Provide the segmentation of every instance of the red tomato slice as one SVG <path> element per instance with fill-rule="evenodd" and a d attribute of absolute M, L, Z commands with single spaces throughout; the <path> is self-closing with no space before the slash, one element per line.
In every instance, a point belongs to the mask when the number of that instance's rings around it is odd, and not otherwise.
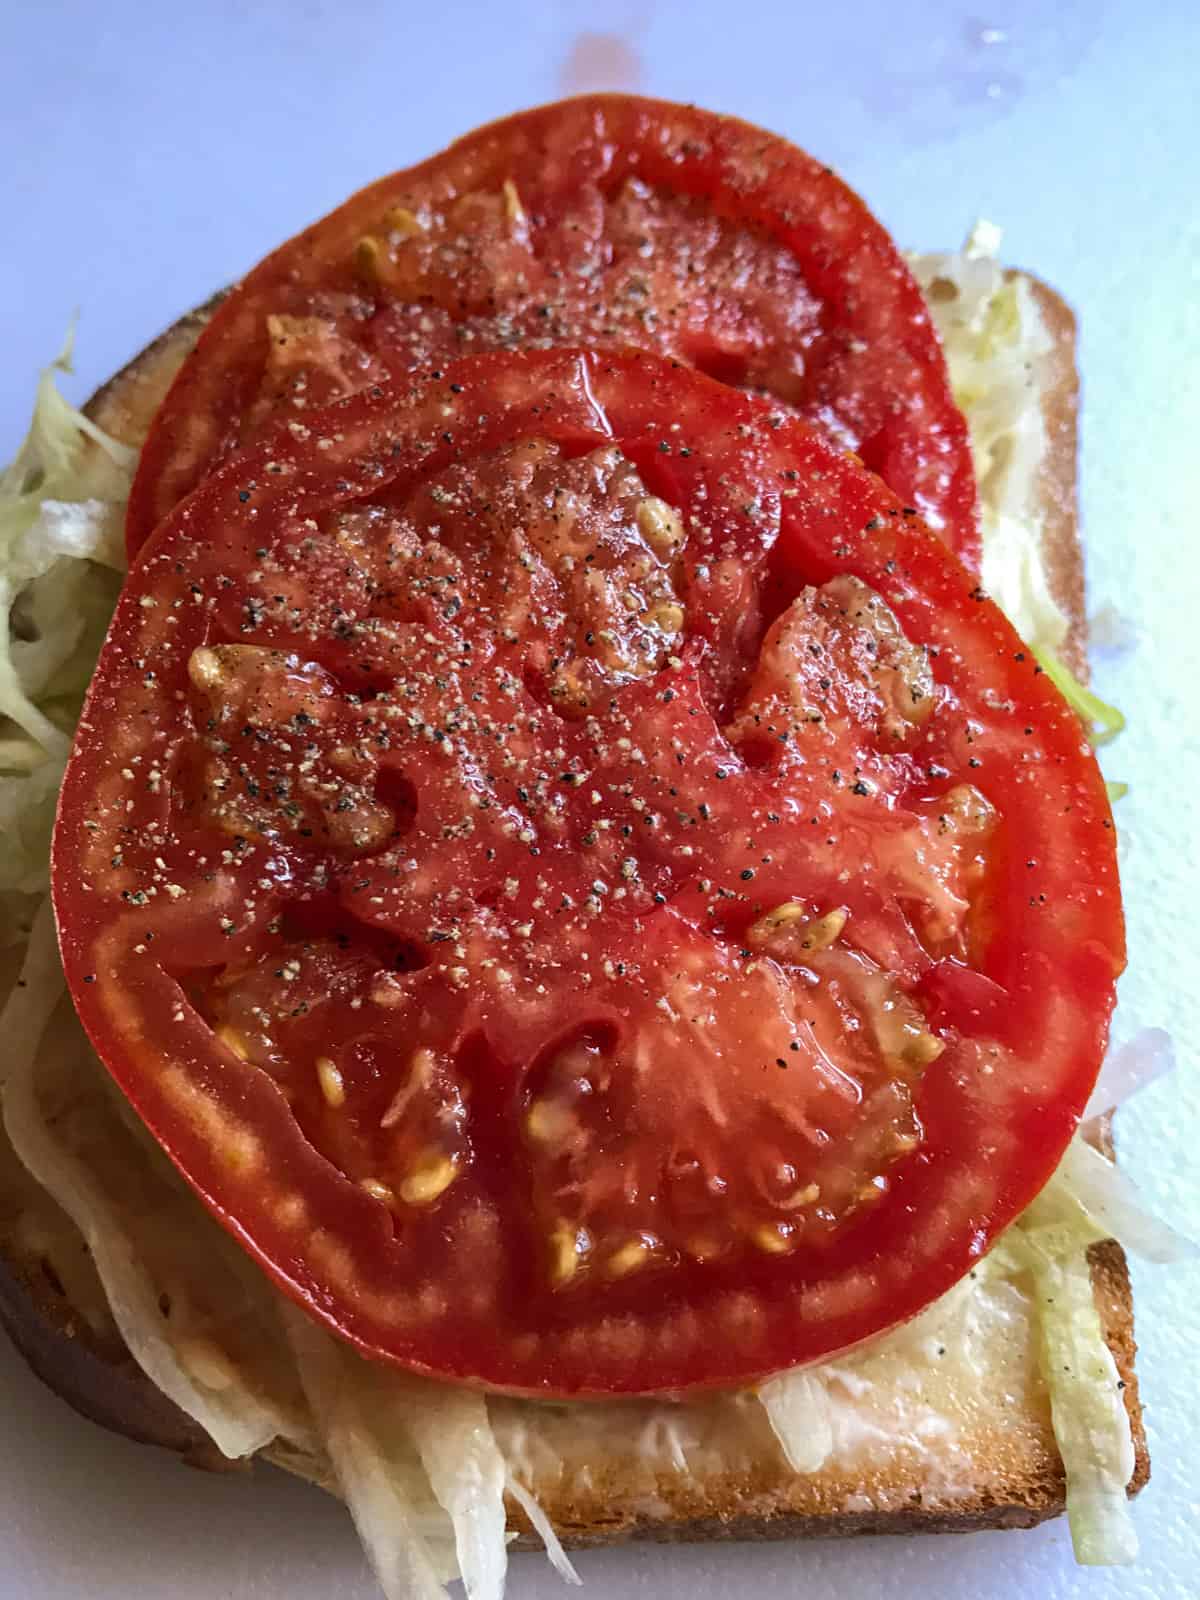
<path fill-rule="evenodd" d="M 205 1202 L 287 1293 L 370 1355 L 424 1372 L 530 1393 L 650 1392 L 740 1382 L 842 1349 L 910 1316 L 954 1283 L 1055 1167 L 1097 1073 L 1123 947 L 1110 808 L 1080 725 L 973 580 L 880 482 L 803 423 L 660 357 L 558 351 L 477 357 L 393 391 L 373 389 L 280 430 L 212 475 L 164 524 L 128 582 L 97 669 L 64 785 L 54 845 L 54 890 L 65 968 L 82 1021 L 119 1085 Z"/>
<path fill-rule="evenodd" d="M 732 118 L 636 97 L 603 94 L 548 106 L 484 127 L 423 164 L 376 182 L 268 257 L 224 302 L 166 398 L 142 456 L 126 523 L 131 557 L 171 508 L 214 465 L 280 413 L 302 420 L 310 408 L 381 379 L 481 351 L 565 344 L 638 346 L 676 357 L 730 384 L 765 393 L 858 453 L 975 568 L 979 556 L 974 475 L 966 426 L 952 399 L 943 356 L 919 290 L 887 232 L 833 172 L 785 141 Z"/>

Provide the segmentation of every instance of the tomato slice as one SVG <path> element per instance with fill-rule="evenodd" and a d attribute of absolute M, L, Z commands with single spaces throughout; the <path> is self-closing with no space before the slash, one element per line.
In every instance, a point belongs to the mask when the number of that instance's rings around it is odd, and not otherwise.
<path fill-rule="evenodd" d="M 289 1294 L 373 1358 L 528 1394 L 651 1392 L 740 1382 L 844 1348 L 912 1315 L 956 1280 L 1052 1172 L 1090 1090 L 1104 1045 L 1123 936 L 1109 804 L 1078 722 L 973 579 L 878 480 L 803 423 L 661 357 L 562 350 L 476 357 L 394 389 L 371 389 L 281 429 L 216 472 L 167 520 L 129 578 L 94 679 L 63 788 L 52 859 L 64 967 L 82 1020 L 119 1086 L 207 1205 Z"/>
<path fill-rule="evenodd" d="M 273 253 L 225 300 L 165 400 L 142 456 L 126 523 L 131 557 L 176 502 L 218 461 L 279 413 L 302 420 L 309 409 L 381 378 L 482 351 L 565 344 L 638 346 L 674 356 L 727 383 L 764 393 L 857 452 L 975 568 L 979 555 L 974 475 L 966 426 L 952 399 L 943 356 L 919 290 L 886 230 L 831 171 L 780 138 L 729 117 L 636 97 L 601 95 L 549 105 L 482 128 L 423 164 L 378 181 Z"/>

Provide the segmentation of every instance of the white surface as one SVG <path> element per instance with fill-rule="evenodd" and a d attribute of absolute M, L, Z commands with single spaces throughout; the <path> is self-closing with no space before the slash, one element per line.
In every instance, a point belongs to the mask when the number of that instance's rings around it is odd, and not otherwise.
<path fill-rule="evenodd" d="M 953 245 L 980 210 L 1007 225 L 1006 255 L 1056 282 L 1080 311 L 1086 386 L 1083 480 L 1093 610 L 1112 604 L 1137 634 L 1134 648 L 1096 660 L 1097 685 L 1130 712 L 1131 727 L 1105 765 L 1134 786 L 1120 807 L 1134 964 L 1123 984 L 1120 1030 L 1165 1021 L 1179 1042 L 1183 1071 L 1123 1115 L 1122 1156 L 1159 1204 L 1177 1218 L 1200 1217 L 1194 1165 L 1200 989 L 1197 966 L 1200 613 L 1196 530 L 1200 464 L 1200 223 L 1195 204 L 1199 14 L 1191 0 L 1147 6 L 1090 0 L 933 0 L 921 7 L 653 0 L 612 5 L 532 4 L 220 3 L 184 8 L 111 3 L 6 7 L 0 66 L 0 298 L 5 370 L 0 402 L 0 459 L 17 445 L 37 368 L 57 347 L 68 315 L 78 307 L 81 396 L 173 319 L 362 182 L 432 151 L 478 121 L 577 87 L 631 87 L 735 111 L 796 138 L 856 183 L 906 246 Z M 91 1428 L 39 1387 L 6 1345 L 0 1352 L 0 1597 L 107 1600 L 170 1592 L 174 1600 L 365 1599 L 374 1593 L 341 1509 L 276 1473 L 213 1480 Z M 580 1561 L 590 1596 L 717 1597 L 753 1585 L 755 1600 L 935 1591 L 945 1600 L 1005 1597 L 1183 1600 L 1200 1592 L 1200 1346 L 1195 1329 L 1196 1269 L 1136 1272 L 1141 1363 L 1155 1478 L 1136 1508 L 1144 1557 L 1128 1572 L 1081 1572 L 1072 1565 L 1065 1527 L 962 1539 L 604 1552 Z M 563 1592 L 542 1562 L 518 1558 L 509 1592 L 530 1598 Z M 608 58 L 607 77 L 586 82 L 579 68 Z M 580 34 L 616 36 L 621 45 L 579 45 Z"/>

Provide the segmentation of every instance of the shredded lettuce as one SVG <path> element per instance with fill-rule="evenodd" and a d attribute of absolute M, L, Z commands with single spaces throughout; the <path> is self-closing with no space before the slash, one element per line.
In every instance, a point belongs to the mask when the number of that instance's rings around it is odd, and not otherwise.
<path fill-rule="evenodd" d="M 1131 1097 L 1174 1070 L 1175 1066 L 1174 1046 L 1170 1034 L 1162 1028 L 1143 1028 L 1121 1046 L 1110 1046 L 1083 1115 L 1085 1121 L 1121 1106 Z"/>
<path fill-rule="evenodd" d="M 1068 632 L 1068 619 L 1050 591 L 1043 556 L 1038 477 L 1046 448 L 1045 424 L 1030 364 L 1049 349 L 1049 341 L 1021 280 L 1007 277 L 997 258 L 1002 231 L 983 220 L 973 230 L 961 254 L 910 257 L 945 350 L 954 394 L 967 419 L 980 489 L 983 582 L 1065 698 L 1083 720 L 1095 745 L 1108 744 L 1124 727 L 1124 717 L 1074 678 L 1057 654 Z M 1114 800 L 1126 791 L 1124 784 L 1108 786 Z"/>
<path fill-rule="evenodd" d="M 60 355 L 41 375 L 30 431 L 10 466 L 0 476 L 0 613 L 8 620 L 0 635 L 0 892 L 37 893 L 47 888 L 48 846 L 55 800 L 74 725 L 118 591 L 122 566 L 121 525 L 136 455 L 71 406 L 56 388 L 56 373 L 71 371 L 72 336 L 68 336 Z"/>
<path fill-rule="evenodd" d="M 1092 745 L 1099 747 L 1108 744 L 1124 729 L 1127 720 L 1119 710 L 1105 702 L 1089 688 L 1078 681 L 1065 665 L 1054 654 L 1052 650 L 1034 647 L 1039 663 L 1063 696 L 1087 727 Z"/>
<path fill-rule="evenodd" d="M 1127 1487 L 1134 1470 L 1135 1458 L 1129 1422 L 1122 1395 L 1122 1384 L 1100 1323 L 1085 1246 L 1088 1235 L 1072 1229 L 1034 1227 L 1020 1230 L 1025 1261 L 1032 1273 L 1037 1304 L 1041 1370 L 1049 1392 L 1054 1433 L 1066 1474 L 1066 1509 L 1075 1556 L 1080 1565 L 1121 1565 L 1134 1561 L 1139 1546 L 1127 1500 Z"/>
<path fill-rule="evenodd" d="M 1068 634 L 1068 619 L 1051 593 L 1036 528 L 1028 520 L 985 505 L 983 517 L 983 538 L 981 572 L 984 587 L 1026 641 L 1043 649 L 1059 646 Z"/>
<path fill-rule="evenodd" d="M 1050 591 L 1042 554 L 1043 522 L 1038 480 L 1046 448 L 1046 430 L 1033 365 L 1051 346 L 1024 283 L 1008 277 L 996 257 L 1001 231 L 985 223 L 975 228 L 962 253 L 910 257 L 944 348 L 954 395 L 968 422 L 981 502 L 982 574 L 984 585 L 1025 639 L 1037 646 L 1056 649 L 1067 635 L 1068 619 Z"/>
<path fill-rule="evenodd" d="M 400 1373 L 374 1371 L 381 1378 L 379 1400 L 383 1408 L 394 1407 L 415 1444 L 437 1500 L 453 1523 L 458 1564 L 468 1600 L 502 1600 L 507 1562 L 504 1496 L 506 1468 L 490 1426 L 486 1399 L 478 1392 L 430 1382 L 406 1382 Z"/>
<path fill-rule="evenodd" d="M 475 1391 L 413 1377 L 362 1358 L 319 1328 L 292 1306 L 280 1302 L 281 1315 L 321 1435 L 361 1537 L 388 1600 L 441 1596 L 443 1578 L 461 1576 L 468 1600 L 502 1600 L 507 1564 L 505 1492 L 509 1471 L 492 1432 L 485 1398 Z M 556 1542 L 551 1529 L 548 1544 L 553 1560 Z"/>
<path fill-rule="evenodd" d="M 831 1453 L 834 1440 L 827 1393 L 817 1372 L 801 1370 L 779 1374 L 761 1385 L 757 1392 L 771 1427 L 789 1465 L 796 1473 L 809 1474 L 819 1471 Z"/>
<path fill-rule="evenodd" d="M 510 1470 L 506 1477 L 506 1487 L 513 1498 L 525 1513 L 535 1531 L 542 1540 L 549 1561 L 564 1581 L 574 1586 L 580 1586 L 582 1581 L 566 1553 L 551 1523 L 535 1497 L 516 1477 Z"/>
<path fill-rule="evenodd" d="M 0 777 L 0 890 L 35 896 L 48 888 L 48 866 L 51 832 L 62 767 L 59 761 L 46 761 L 21 776 Z"/>
<path fill-rule="evenodd" d="M 1090 1229 L 1095 1239 L 1114 1238 L 1133 1254 L 1156 1264 L 1170 1264 L 1196 1256 L 1198 1247 L 1149 1211 L 1133 1182 L 1099 1151 L 1078 1135 L 1070 1143 L 1053 1177 L 1025 1214 L 1025 1227 L 1070 1227 L 1081 1237 Z"/>
<path fill-rule="evenodd" d="M 1138 1546 L 1125 1492 L 1134 1468 L 1132 1437 L 1118 1372 L 1095 1305 L 1088 1246 L 1115 1237 L 1127 1250 L 1155 1263 L 1175 1262 L 1197 1254 L 1195 1246 L 1149 1212 L 1131 1181 L 1080 1135 L 1075 1136 L 1050 1182 L 992 1251 L 1012 1268 L 1032 1272 L 1038 1317 L 1041 1369 L 1050 1396 L 1053 1428 L 1067 1478 L 1066 1508 L 1076 1558 L 1082 1565 L 1120 1565 L 1134 1560 Z"/>
<path fill-rule="evenodd" d="M 386 1600 L 447 1600 L 443 1580 L 458 1571 L 449 1556 L 451 1528 L 448 1519 L 420 1515 L 414 1497 L 410 1473 L 404 1472 L 402 1441 L 396 1437 L 390 1408 L 378 1409 L 380 1375 L 290 1304 L 280 1301 L 280 1314 L 341 1493 L 345 1500 Z"/>

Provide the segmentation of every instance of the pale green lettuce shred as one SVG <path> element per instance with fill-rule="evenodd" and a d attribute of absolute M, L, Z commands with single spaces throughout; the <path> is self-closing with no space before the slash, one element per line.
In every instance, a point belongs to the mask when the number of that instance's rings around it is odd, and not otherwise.
<path fill-rule="evenodd" d="M 62 769 L 60 761 L 44 761 L 27 773 L 0 778 L 0 890 L 21 895 L 36 895 L 46 890 L 51 830 Z"/>
<path fill-rule="evenodd" d="M 801 1369 L 776 1375 L 758 1387 L 757 1395 L 767 1414 L 768 1421 L 790 1467 L 797 1473 L 810 1474 L 820 1470 L 832 1451 L 834 1440 L 827 1395 L 820 1369 Z"/>
<path fill-rule="evenodd" d="M 1022 1216 L 1022 1226 L 1028 1231 L 1057 1230 L 1087 1242 L 1089 1238 L 1116 1238 L 1128 1252 L 1154 1264 L 1172 1264 L 1195 1256 L 1197 1246 L 1151 1212 L 1131 1179 L 1083 1137 L 1077 1134 L 1068 1147 L 1051 1180 Z"/>
<path fill-rule="evenodd" d="M 369 1370 L 379 1385 L 380 1402 L 406 1430 L 419 1455 L 437 1501 L 450 1518 L 454 1530 L 456 1559 L 468 1600 L 502 1600 L 507 1563 L 505 1493 L 507 1469 L 490 1424 L 486 1397 L 477 1391 L 414 1379 L 410 1382 L 394 1371 L 381 1372 L 377 1367 Z"/>
<path fill-rule="evenodd" d="M 1068 633 L 1068 620 L 1051 593 L 1042 556 L 1040 496 L 1037 479 L 1046 442 L 1040 397 L 1030 374 L 1030 363 L 1050 348 L 1023 281 L 1007 277 L 997 257 L 1002 232 L 988 222 L 977 223 L 960 255 L 927 255 L 910 257 L 944 347 L 954 395 L 967 420 L 980 490 L 983 585 L 1035 653 L 1040 664 L 1088 728 L 1093 745 L 1105 745 L 1125 727 L 1122 714 L 1076 680 L 1057 655 Z M 1127 786 L 1110 785 L 1110 799 L 1120 798 Z"/>
<path fill-rule="evenodd" d="M 1077 679 L 1052 651 L 1034 647 L 1038 661 L 1064 698 L 1085 724 L 1092 744 L 1098 747 L 1108 744 L 1124 730 L 1126 723 L 1124 715 L 1115 707 L 1105 702 L 1089 688 Z"/>
<path fill-rule="evenodd" d="M 1036 1306 L 1041 1370 L 1049 1392 L 1053 1429 L 1066 1474 L 1066 1510 L 1076 1560 L 1082 1565 L 1124 1565 L 1136 1559 L 1138 1543 L 1126 1492 L 1136 1464 L 1132 1436 L 1122 1394 L 1123 1385 L 1104 1334 L 1094 1296 L 1087 1246 L 1107 1236 L 1087 1222 L 1077 1225 L 1018 1226 L 1001 1242 L 1032 1275 Z"/>
<path fill-rule="evenodd" d="M 1126 727 L 1126 719 L 1118 708 L 1104 701 L 1087 686 L 1080 682 L 1050 648 L 1034 648 L 1037 660 L 1067 702 L 1084 723 L 1091 745 L 1102 748 L 1116 738 Z M 1129 792 L 1129 784 L 1122 781 L 1107 781 L 1105 786 L 1110 804 L 1115 804 Z"/>
<path fill-rule="evenodd" d="M 1053 1427 L 1067 1479 L 1066 1509 L 1076 1559 L 1083 1565 L 1121 1565 L 1135 1559 L 1138 1546 L 1126 1492 L 1135 1464 L 1130 1424 L 1122 1396 L 1123 1387 L 1095 1305 L 1088 1246 L 1113 1237 L 1131 1252 L 1156 1263 L 1174 1262 L 1196 1254 L 1196 1247 L 1148 1211 L 1130 1180 L 1080 1135 L 1075 1136 L 1050 1182 L 991 1253 L 998 1263 L 1032 1274 L 1038 1325 L 1040 1365 L 1050 1398 Z"/>
<path fill-rule="evenodd" d="M 58 787 L 80 707 L 118 593 L 123 560 L 121 523 L 137 454 L 108 435 L 67 402 L 56 387 L 56 374 L 71 371 L 72 339 L 69 335 L 59 356 L 41 375 L 30 431 L 10 466 L 0 476 L 0 612 L 9 624 L 0 631 L 0 896 L 40 894 L 48 884 L 48 845 Z"/>
<path fill-rule="evenodd" d="M 509 1468 L 506 1477 L 506 1490 L 523 1510 L 535 1532 L 542 1542 L 550 1563 L 565 1583 L 574 1586 L 581 1586 L 582 1580 L 566 1553 L 555 1529 L 538 1501 Z"/>
<path fill-rule="evenodd" d="M 505 1468 L 487 1420 L 486 1401 L 479 1395 L 417 1380 L 364 1360 L 285 1301 L 280 1305 L 284 1326 L 338 1484 L 387 1600 L 446 1600 L 444 1580 L 462 1573 L 468 1600 L 502 1600 L 506 1567 Z M 423 1507 L 420 1495 L 431 1486 L 438 1504 Z"/>
<path fill-rule="evenodd" d="M 1042 516 L 1038 478 L 1046 446 L 1045 423 L 1031 365 L 1049 350 L 1049 342 L 1023 282 L 1007 277 L 995 254 L 1001 233 L 991 226 L 976 229 L 963 252 L 909 257 L 945 351 L 953 393 L 967 420 L 980 493 L 983 583 L 1020 634 L 1033 645 L 1054 649 L 1067 635 L 1068 620 L 1049 589 L 1042 554 Z"/>
<path fill-rule="evenodd" d="M 1110 1044 L 1091 1094 L 1082 1114 L 1085 1125 L 1125 1104 L 1128 1100 L 1176 1070 L 1174 1043 L 1170 1034 L 1162 1027 L 1140 1028 L 1121 1044 Z"/>
<path fill-rule="evenodd" d="M 1054 1432 L 1066 1472 L 1066 1509 L 1075 1556 L 1080 1565 L 1118 1565 L 1131 1563 L 1138 1553 L 1138 1540 L 1128 1505 L 1127 1488 L 1136 1461 L 1115 1361 L 1103 1335 L 1087 1257 L 1078 1252 L 1060 1255 L 1041 1251 L 1035 1236 L 1031 1241 L 1043 1370 L 1049 1391 Z"/>

